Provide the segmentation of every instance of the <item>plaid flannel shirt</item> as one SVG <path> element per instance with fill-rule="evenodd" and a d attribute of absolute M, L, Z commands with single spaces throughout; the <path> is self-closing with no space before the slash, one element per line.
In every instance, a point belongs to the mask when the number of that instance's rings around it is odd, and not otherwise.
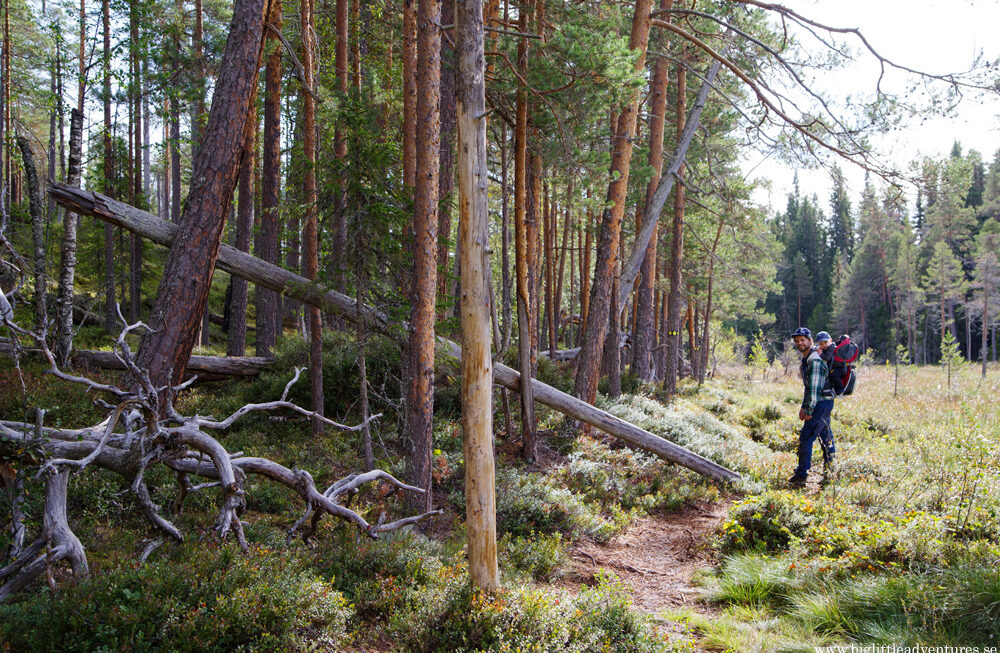
<path fill-rule="evenodd" d="M 829 368 L 826 362 L 820 357 L 818 352 L 814 351 L 807 357 L 803 370 L 803 378 L 805 386 L 805 392 L 802 407 L 806 413 L 811 414 L 817 403 L 829 397 L 824 396 L 824 390 L 829 374 Z"/>

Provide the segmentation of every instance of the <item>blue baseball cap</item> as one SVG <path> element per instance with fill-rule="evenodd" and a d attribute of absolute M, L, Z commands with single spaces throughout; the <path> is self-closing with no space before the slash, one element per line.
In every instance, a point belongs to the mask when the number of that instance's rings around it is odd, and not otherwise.
<path fill-rule="evenodd" d="M 803 327 L 798 327 L 791 335 L 791 337 L 802 336 L 806 337 L 811 338 L 812 336 L 810 329 Z"/>
<path fill-rule="evenodd" d="M 818 342 L 829 341 L 833 341 L 829 333 L 824 331 L 821 331 L 816 335 L 815 340 Z"/>

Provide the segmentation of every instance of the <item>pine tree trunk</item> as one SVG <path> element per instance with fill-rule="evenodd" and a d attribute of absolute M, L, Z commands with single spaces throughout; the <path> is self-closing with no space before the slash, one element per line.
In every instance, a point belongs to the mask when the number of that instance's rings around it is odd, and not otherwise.
<path fill-rule="evenodd" d="M 403 106 L 402 145 L 403 179 L 404 186 L 412 189 L 415 184 L 416 159 L 417 99 L 417 0 L 403 0 L 403 42 L 402 46 L 403 88 Z"/>
<path fill-rule="evenodd" d="M 531 310 L 528 251 L 527 206 L 527 118 L 528 108 L 525 87 L 519 84 L 516 97 L 515 160 L 514 182 L 515 188 L 514 208 L 515 212 L 515 257 L 518 327 L 518 367 L 522 379 L 532 378 L 531 351 Z M 524 457 L 533 461 L 536 455 L 534 407 L 531 385 L 522 381 L 520 390 L 521 404 L 521 444 Z M 518 67 L 523 72 L 527 67 L 528 39 L 522 38 L 518 46 Z M 525 33 L 527 28 L 527 10 L 520 15 L 519 28 Z"/>
<path fill-rule="evenodd" d="M 254 206 L 254 176 L 257 128 L 256 108 L 251 105 L 247 119 L 252 128 L 246 130 L 243 158 L 240 165 L 238 187 L 238 199 L 235 242 L 235 248 L 248 253 L 252 228 L 254 220 L 253 210 Z M 228 327 L 227 356 L 245 356 L 248 301 L 248 285 L 246 280 L 238 277 L 232 277 L 231 282 L 232 293 L 230 305 L 230 319 Z"/>
<path fill-rule="evenodd" d="M 143 338 L 137 363 L 149 371 L 151 382 L 158 387 L 180 381 L 196 339 L 201 318 L 207 306 L 209 286 L 221 243 L 222 231 L 235 186 L 245 138 L 245 130 L 252 127 L 247 119 L 257 88 L 256 80 L 263 48 L 263 23 L 268 0 L 243 0 L 236 3 L 204 138 L 194 163 L 191 188 L 179 226 L 178 239 L 185 246 L 172 248 L 167 258 L 150 321 L 153 331 Z"/>
<path fill-rule="evenodd" d="M 114 158 L 112 152 L 111 127 L 111 110 L 110 59 L 111 50 L 110 31 L 110 11 L 109 0 L 103 0 L 102 11 L 104 50 L 102 55 L 103 61 L 103 77 L 104 131 L 103 137 L 104 155 L 104 192 L 111 197 L 116 197 L 114 186 Z M 105 224 L 104 237 L 105 329 L 110 332 L 114 330 L 117 314 L 114 280 L 114 231 L 110 224 Z"/>
<path fill-rule="evenodd" d="M 136 2 L 129 5 L 130 39 L 130 61 L 132 74 L 130 82 L 130 93 L 132 102 L 131 123 L 134 135 L 134 142 L 132 162 L 132 203 L 136 206 L 141 205 L 142 189 L 142 153 L 140 59 L 138 49 L 140 44 L 139 25 L 139 7 Z M 140 319 L 141 293 L 142 241 L 140 237 L 131 233 L 129 239 L 130 263 L 129 292 L 129 322 L 134 323 Z"/>
<path fill-rule="evenodd" d="M 311 0 L 300 0 L 300 11 L 303 39 L 302 63 L 304 68 L 304 83 L 307 88 L 303 96 L 303 153 L 305 168 L 303 176 L 303 190 L 304 212 L 303 220 L 304 276 L 311 280 L 316 279 L 318 272 L 318 197 L 316 181 L 316 144 L 315 99 L 308 89 L 313 89 L 315 76 L 312 18 L 313 14 Z M 324 415 L 322 360 L 322 322 L 320 308 L 310 305 L 307 309 L 310 341 L 310 375 L 312 402 L 310 407 L 318 415 Z M 315 418 L 311 421 L 313 434 L 320 434 L 323 430 L 323 422 Z M 346 0 L 338 0 L 338 15 L 340 6 Z"/>
<path fill-rule="evenodd" d="M 440 128 L 440 80 L 441 0 L 419 0 L 417 57 L 418 87 L 416 111 L 416 168 L 413 217 L 414 261 L 409 342 L 407 359 L 406 408 L 406 425 L 408 445 L 408 478 L 410 484 L 428 491 L 423 495 L 411 494 L 412 510 L 429 511 L 431 504 L 431 465 L 433 404 L 433 380 L 437 261 L 437 247 Z"/>
<path fill-rule="evenodd" d="M 439 172 L 439 188 L 438 193 L 440 208 L 438 219 L 438 248 L 437 259 L 442 270 L 449 270 L 449 244 L 451 237 L 451 208 L 453 197 L 455 171 L 454 166 L 455 157 L 454 150 L 456 135 L 456 84 L 455 77 L 456 53 L 449 39 L 442 39 L 440 57 L 441 65 L 440 114 L 441 125 L 440 129 Z M 442 18 L 446 24 L 452 23 L 455 13 L 454 0 L 442 0 Z M 439 297 L 443 298 L 448 294 L 449 274 L 440 274 L 438 281 L 438 289 Z M 456 248 L 456 263 L 459 261 Z M 455 311 L 459 310 L 456 300 Z"/>
<path fill-rule="evenodd" d="M 279 263 L 280 221 L 281 154 L 280 132 L 281 112 L 280 96 L 281 86 L 282 43 L 271 33 L 270 38 L 270 49 L 266 67 L 262 161 L 260 236 L 258 257 L 270 263 Z M 270 355 L 282 326 L 280 298 L 274 291 L 257 285 L 255 289 L 256 307 L 256 352 L 259 357 Z M 275 2 L 272 6 L 269 22 L 279 33 L 282 28 L 282 18 L 281 3 Z"/>
<path fill-rule="evenodd" d="M 608 317 L 611 305 L 612 279 L 618 254 L 620 233 L 632 153 L 632 138 L 635 132 L 639 95 L 634 95 L 617 120 L 606 207 L 603 213 L 599 235 L 596 265 L 593 284 L 590 293 L 589 308 L 582 341 L 574 390 L 578 397 L 591 404 L 596 400 L 601 355 L 608 329 Z M 639 52 L 634 69 L 640 72 L 644 67 L 649 32 L 651 0 L 637 0 L 629 48 Z"/>
<path fill-rule="evenodd" d="M 634 331 L 632 335 L 632 372 L 640 379 L 646 381 L 653 380 L 651 355 L 655 338 L 654 327 L 654 286 L 657 264 L 657 233 L 655 228 L 647 247 L 640 272 L 641 278 L 636 291 L 636 318 Z M 648 205 L 659 182 L 663 163 L 663 145 L 668 77 L 667 60 L 658 57 L 654 63 L 649 95 L 649 149 L 647 163 L 654 170 L 646 189 L 645 204 Z M 671 10 L 674 0 L 660 0 L 659 10 Z M 637 217 L 644 214 L 645 210 L 637 212 Z"/>
<path fill-rule="evenodd" d="M 674 187 L 674 217 L 672 225 L 670 258 L 668 268 L 669 289 L 666 305 L 666 316 L 665 343 L 665 363 L 663 385 L 665 392 L 671 396 L 676 394 L 680 353 L 681 297 L 681 272 L 683 257 L 685 190 L 683 182 L 684 166 L 678 172 L 679 182 Z M 677 73 L 676 112 L 676 132 L 679 140 L 684 128 L 686 109 L 686 69 L 683 64 L 678 64 Z"/>

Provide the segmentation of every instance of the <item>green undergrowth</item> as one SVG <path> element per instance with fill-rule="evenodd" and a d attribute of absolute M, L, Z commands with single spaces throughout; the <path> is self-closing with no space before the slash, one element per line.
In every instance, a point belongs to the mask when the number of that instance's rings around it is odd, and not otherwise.
<path fill-rule="evenodd" d="M 856 395 L 838 400 L 831 423 L 837 441 L 838 465 L 824 486 L 791 491 L 783 482 L 795 465 L 801 381 L 791 376 L 761 385 L 734 376 L 714 381 L 686 398 L 767 449 L 770 471 L 754 462 L 741 468 L 738 454 L 728 459 L 736 468 L 757 474 L 762 486 L 734 503 L 714 542 L 722 559 L 718 573 L 704 576 L 707 595 L 722 612 L 714 618 L 682 613 L 672 617 L 698 630 L 703 645 L 721 650 L 804 651 L 834 644 L 925 646 L 996 646 L 1000 640 L 1000 485 L 990 471 L 999 463 L 1000 413 L 991 398 L 999 387 L 995 368 L 984 382 L 967 371 L 949 389 L 942 384 L 938 368 L 906 369 L 895 397 L 893 369 L 873 367 L 863 370 Z"/>

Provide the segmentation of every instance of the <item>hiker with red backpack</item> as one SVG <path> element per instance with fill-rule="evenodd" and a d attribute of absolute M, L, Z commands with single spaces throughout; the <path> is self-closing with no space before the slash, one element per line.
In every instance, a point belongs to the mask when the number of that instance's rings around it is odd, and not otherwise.
<path fill-rule="evenodd" d="M 830 377 L 830 369 L 819 348 L 813 346 L 812 333 L 808 328 L 800 327 L 792 335 L 794 346 L 802 355 L 800 370 L 804 385 L 804 395 L 798 418 L 803 421 L 798 446 L 798 464 L 793 475 L 787 482 L 794 487 L 804 487 L 811 464 L 813 445 L 818 436 L 822 447 L 824 463 L 824 483 L 831 474 L 835 457 L 835 443 L 830 423 L 835 394 Z M 822 332 L 817 336 L 825 336 L 825 340 L 830 340 L 829 334 Z"/>

